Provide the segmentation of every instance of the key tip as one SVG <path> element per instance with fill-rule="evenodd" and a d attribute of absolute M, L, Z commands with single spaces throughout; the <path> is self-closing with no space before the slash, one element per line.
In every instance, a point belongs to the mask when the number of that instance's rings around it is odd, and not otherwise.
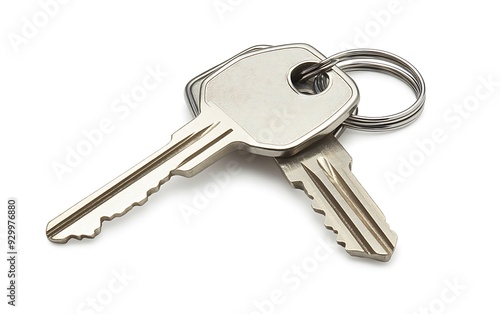
<path fill-rule="evenodd" d="M 337 238 L 337 243 L 345 248 L 348 254 L 355 257 L 365 258 L 381 262 L 389 262 L 391 259 L 394 252 L 397 240 L 397 236 L 394 232 L 393 235 L 392 241 L 390 246 L 384 247 L 380 247 L 376 250 L 372 248 L 368 249 L 360 247 L 355 243 L 349 243 L 349 246 L 344 242 L 339 242 Z"/>
<path fill-rule="evenodd" d="M 373 260 L 380 262 L 389 262 L 392 256 L 393 252 L 393 251 L 385 253 L 386 254 L 380 253 L 367 253 L 363 251 L 351 251 L 347 250 L 348 254 L 352 255 L 350 256 L 365 258 Z"/>
<path fill-rule="evenodd" d="M 61 244 L 65 244 L 71 240 L 72 239 L 74 239 L 80 241 L 84 239 L 92 239 L 96 237 L 100 232 L 100 231 L 96 230 L 93 234 L 89 235 L 87 234 L 73 235 L 75 234 L 64 236 L 57 234 L 53 235 L 47 229 L 46 234 L 48 240 L 54 243 Z"/>
<path fill-rule="evenodd" d="M 69 240 L 69 238 L 56 238 L 55 236 L 51 236 L 47 235 L 47 239 L 52 242 L 55 243 L 60 244 L 64 244 L 68 242 Z"/>
<path fill-rule="evenodd" d="M 102 221 L 99 227 L 92 230 L 88 230 L 88 232 L 69 233 L 67 228 L 61 228 L 61 226 L 53 220 L 47 224 L 46 231 L 46 236 L 48 240 L 54 243 L 62 244 L 66 243 L 72 239 L 78 240 L 80 241 L 86 238 L 91 239 L 95 238 L 101 231 Z"/>

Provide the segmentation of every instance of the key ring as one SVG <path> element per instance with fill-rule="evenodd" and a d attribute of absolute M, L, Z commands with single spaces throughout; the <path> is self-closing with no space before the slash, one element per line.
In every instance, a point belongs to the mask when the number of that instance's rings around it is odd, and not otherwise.
<path fill-rule="evenodd" d="M 353 71 L 361 71 L 365 70 L 379 72 L 394 76 L 407 84 L 415 93 L 417 100 L 408 108 L 395 114 L 378 117 L 361 116 L 354 113 L 344 122 L 343 126 L 353 129 L 374 132 L 378 132 L 398 129 L 404 127 L 413 122 L 419 117 L 423 110 L 425 101 L 425 83 L 421 75 L 416 68 L 404 59 L 396 55 L 382 50 L 366 49 L 354 49 L 338 53 L 328 58 L 323 60 L 304 70 L 301 74 L 306 77 L 310 78 L 317 75 L 314 81 L 314 86 L 315 92 L 320 92 L 327 86 L 328 82 L 325 74 L 325 70 L 331 69 L 334 65 L 346 72 Z"/>

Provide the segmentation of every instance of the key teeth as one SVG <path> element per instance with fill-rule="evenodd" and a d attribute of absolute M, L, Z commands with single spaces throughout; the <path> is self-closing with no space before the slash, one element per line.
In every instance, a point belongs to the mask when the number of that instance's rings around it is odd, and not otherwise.
<path fill-rule="evenodd" d="M 333 219 L 329 218 L 324 211 L 320 209 L 320 207 L 316 204 L 315 200 L 308 195 L 313 201 L 311 206 L 315 212 L 321 214 L 325 217 L 324 222 L 325 228 L 334 232 L 336 236 L 336 240 L 337 244 L 341 246 L 346 250 L 348 254 L 355 257 L 366 258 L 383 262 L 387 262 L 391 259 L 394 249 L 385 251 L 385 254 L 381 253 L 371 253 L 364 250 L 356 246 L 349 245 L 348 241 L 344 240 L 342 234 L 334 227 L 334 223 Z M 333 220 L 330 223 L 329 220 Z"/>
<path fill-rule="evenodd" d="M 71 235 L 66 237 L 62 239 L 54 239 L 54 237 L 50 238 L 49 236 L 49 240 L 52 242 L 60 244 L 64 244 L 73 239 L 80 241 L 86 238 L 88 239 L 92 239 L 96 237 L 100 232 L 101 231 L 101 227 L 95 229 L 93 234 L 91 235 L 81 234 L 83 235 Z"/>
<path fill-rule="evenodd" d="M 104 221 L 112 221 L 113 219 L 121 217 L 125 215 L 135 207 L 143 206 L 149 199 L 151 195 L 159 191 L 162 185 L 169 180 L 171 176 L 169 174 L 165 179 L 160 181 L 158 185 L 150 189 L 146 193 L 146 197 L 139 201 L 135 202 L 131 205 L 122 211 L 114 214 L 110 216 L 104 216 L 100 217 L 99 222 L 99 226 L 93 230 L 92 234 L 82 234 L 78 235 L 72 234 L 66 237 L 59 239 L 56 238 L 57 234 L 51 237 L 48 236 L 48 238 L 51 242 L 63 244 L 67 243 L 69 240 L 74 239 L 80 241 L 84 239 L 93 239 L 101 233 L 102 228 Z"/>
<path fill-rule="evenodd" d="M 346 251 L 350 252 L 354 250 L 354 248 L 349 248 L 348 245 L 347 241 L 344 240 L 338 229 L 336 229 L 333 222 L 329 222 L 331 219 L 326 213 L 325 211 L 321 209 L 321 207 L 316 200 L 313 195 L 309 194 L 305 188 L 304 190 L 303 190 L 306 194 L 312 201 L 312 202 L 311 206 L 314 211 L 315 212 L 324 216 L 324 218 L 323 225 L 324 225 L 326 229 L 333 231 L 336 236 L 336 240 L 337 244 L 345 248 L 347 250 Z"/>
<path fill-rule="evenodd" d="M 383 262 L 388 262 L 391 258 L 394 250 L 386 251 L 386 254 L 382 254 L 378 253 L 372 254 L 371 253 L 353 246 L 349 245 L 348 241 L 344 240 L 342 235 L 339 230 L 335 228 L 333 219 L 329 217 L 323 209 L 319 201 L 315 199 L 314 195 L 308 192 L 308 190 L 305 185 L 303 181 L 296 181 L 292 182 L 292 186 L 297 189 L 301 190 L 312 200 L 311 205 L 312 209 L 317 213 L 323 215 L 325 218 L 323 223 L 326 229 L 330 230 L 334 232 L 336 236 L 336 243 L 341 246 L 346 250 L 348 254 L 352 256 L 357 257 L 367 258 Z M 315 189 L 310 189 L 313 191 Z"/>
<path fill-rule="evenodd" d="M 297 182 L 293 182 L 292 185 L 295 188 L 301 190 L 306 194 L 308 198 L 312 200 L 311 207 L 313 211 L 324 216 L 324 220 L 323 225 L 324 223 L 325 228 L 334 232 L 336 236 L 336 240 L 337 244 L 343 247 L 347 250 L 350 251 L 348 250 L 346 241 L 343 240 L 341 234 L 339 234 L 338 230 L 334 228 L 333 223 L 328 222 L 329 218 L 324 210 L 322 210 L 320 205 L 316 205 L 317 203 L 316 198 L 315 200 L 314 195 L 309 193 L 303 182 L 299 181 Z"/>

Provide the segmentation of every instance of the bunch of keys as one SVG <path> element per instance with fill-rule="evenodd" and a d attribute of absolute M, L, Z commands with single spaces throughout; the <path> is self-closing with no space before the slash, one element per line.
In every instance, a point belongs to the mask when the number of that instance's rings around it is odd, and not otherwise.
<path fill-rule="evenodd" d="M 371 131 L 385 131 L 403 127 L 415 121 L 422 111 L 425 100 L 425 85 L 419 72 L 404 59 L 384 51 L 363 49 L 349 50 L 327 58 L 311 46 L 302 43 L 277 46 L 254 46 L 191 80 L 186 87 L 186 99 L 195 118 L 172 135 L 171 142 L 126 172 L 75 205 L 48 223 L 46 233 L 49 240 L 58 243 L 65 243 L 71 239 L 93 238 L 99 234 L 103 222 L 124 215 L 135 206 L 143 205 L 172 175 L 193 176 L 230 152 L 240 150 L 264 156 L 273 157 L 293 187 L 301 189 L 312 199 L 312 208 L 325 216 L 325 226 L 337 233 L 337 241 L 350 255 L 384 261 L 390 260 L 397 241 L 397 235 L 391 230 L 379 208 L 351 172 L 351 157 L 337 140 L 345 127 Z M 414 90 L 417 100 L 410 108 L 396 114 L 377 118 L 357 116 L 359 93 L 356 85 L 345 71 L 374 70 L 392 75 L 404 81 Z M 298 118 L 277 132 L 268 133 L 270 120 L 274 112 L 284 110 Z"/>

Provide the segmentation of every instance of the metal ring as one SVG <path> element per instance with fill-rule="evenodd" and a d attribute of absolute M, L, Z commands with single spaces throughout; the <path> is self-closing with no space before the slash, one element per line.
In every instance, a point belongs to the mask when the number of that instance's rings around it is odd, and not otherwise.
<path fill-rule="evenodd" d="M 339 60 L 331 58 L 327 58 L 323 60 L 314 64 L 303 70 L 299 73 L 301 78 L 297 81 L 300 82 L 304 82 L 311 78 L 317 76 L 322 73 L 326 72 L 339 62 Z"/>
<path fill-rule="evenodd" d="M 419 117 L 422 112 L 424 107 L 426 90 L 424 81 L 421 75 L 416 68 L 404 59 L 394 54 L 380 50 L 366 49 L 354 49 L 341 52 L 321 61 L 321 65 L 315 67 L 311 70 L 308 68 L 302 72 L 311 73 L 320 68 L 325 68 L 326 60 L 335 60 L 337 67 L 346 72 L 353 71 L 375 71 L 391 75 L 401 80 L 409 86 L 414 92 L 417 98 L 414 104 L 402 111 L 395 114 L 378 117 L 374 117 L 360 116 L 354 113 L 344 123 L 345 126 L 352 129 L 375 132 L 386 131 L 404 127 L 415 121 Z M 323 71 L 315 77 L 314 84 L 314 88 L 316 92 L 323 90 L 328 83 Z"/>

